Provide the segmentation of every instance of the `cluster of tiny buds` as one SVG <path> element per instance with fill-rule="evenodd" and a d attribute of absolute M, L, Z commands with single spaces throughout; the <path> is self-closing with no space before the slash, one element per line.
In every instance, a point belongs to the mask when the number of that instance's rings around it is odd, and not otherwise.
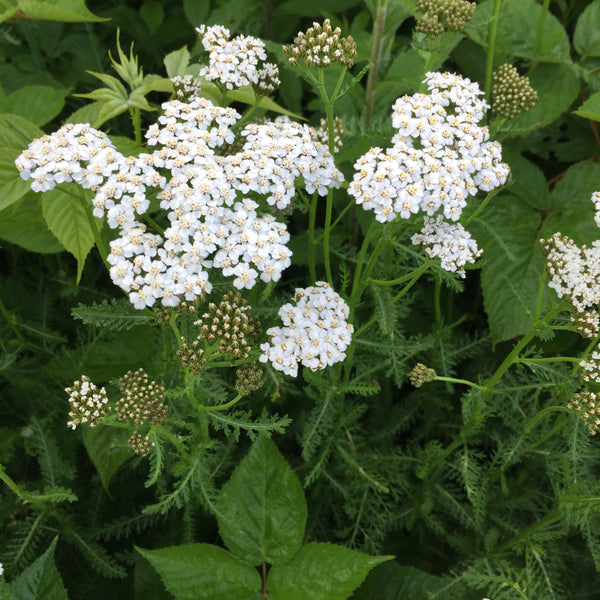
<path fill-rule="evenodd" d="M 584 391 L 580 393 L 576 393 L 572 396 L 571 400 L 567 405 L 567 409 L 579 413 L 586 423 L 590 435 L 595 435 L 600 427 L 600 407 L 597 403 L 597 395 L 588 391 Z"/>
<path fill-rule="evenodd" d="M 332 28 L 330 20 L 326 19 L 322 25 L 316 22 L 305 32 L 299 32 L 292 45 L 283 47 L 283 51 L 292 66 L 300 66 L 309 67 L 313 65 L 320 67 L 327 67 L 336 62 L 346 68 L 352 67 L 356 54 L 356 44 L 351 36 L 341 37 L 340 27 Z"/>
<path fill-rule="evenodd" d="M 232 356 L 237 359 L 244 359 L 248 357 L 252 345 L 257 337 L 262 332 L 259 320 L 251 314 L 251 307 L 239 292 L 230 291 L 223 296 L 220 304 L 210 303 L 207 312 L 194 324 L 201 330 L 198 339 L 205 340 L 211 344 L 219 339 L 219 354 Z"/>
<path fill-rule="evenodd" d="M 154 446 L 154 442 L 151 442 L 148 436 L 145 436 L 136 430 L 132 433 L 128 439 L 128 443 L 133 452 L 143 457 L 147 456 L 151 451 L 152 447 Z"/>
<path fill-rule="evenodd" d="M 235 388 L 238 393 L 246 395 L 261 388 L 264 384 L 263 377 L 263 370 L 254 362 L 245 364 L 236 370 L 236 377 Z"/>
<path fill-rule="evenodd" d="M 583 312 L 575 313 L 570 320 L 576 326 L 577 330 L 583 337 L 591 339 L 596 338 L 600 332 L 600 315 L 595 311 L 585 311 Z"/>
<path fill-rule="evenodd" d="M 204 350 L 200 347 L 201 341 L 197 339 L 190 343 L 185 337 L 181 337 L 181 347 L 177 350 L 176 354 L 180 361 L 183 368 L 189 370 L 194 376 L 204 371 L 206 364 L 206 358 L 204 358 Z"/>
<path fill-rule="evenodd" d="M 334 117 L 333 130 L 334 136 L 333 149 L 336 153 L 340 151 L 342 147 L 342 137 L 344 132 L 342 119 L 338 116 Z M 314 140 L 323 144 L 328 147 L 329 145 L 329 136 L 327 120 L 323 117 L 320 121 L 320 127 L 314 129 L 312 135 Z"/>
<path fill-rule="evenodd" d="M 582 369 L 581 378 L 586 382 L 592 381 L 600 383 L 600 352 L 593 351 L 590 359 L 586 361 L 584 360 L 579 363 L 579 364 Z"/>
<path fill-rule="evenodd" d="M 87 424 L 91 427 L 95 427 L 105 416 L 112 409 L 108 404 L 108 399 L 106 391 L 104 387 L 99 389 L 86 375 L 82 375 L 81 380 L 75 381 L 72 386 L 65 389 L 66 393 L 69 394 L 68 400 L 70 404 L 69 419 L 67 425 L 73 429 L 82 424 Z"/>
<path fill-rule="evenodd" d="M 532 88 L 528 77 L 520 75 L 515 67 L 509 64 L 503 64 L 493 73 L 494 84 L 492 90 L 493 101 L 491 107 L 493 111 L 501 116 L 508 118 L 513 118 L 523 111 L 527 111 L 534 106 L 538 99 L 538 93 Z"/>
<path fill-rule="evenodd" d="M 163 423 L 167 416 L 167 406 L 162 403 L 165 390 L 163 386 L 149 379 L 148 374 L 141 368 L 134 372 L 129 371 L 119 379 L 121 391 L 125 394 L 117 403 L 115 408 L 120 421 L 131 421 L 137 425 L 146 424 L 159 425 Z"/>
<path fill-rule="evenodd" d="M 201 91 L 202 81 L 190 74 L 187 74 L 182 76 L 176 76 L 170 79 L 174 86 L 175 97 L 182 102 L 188 102 L 192 99 L 201 95 Z"/>
<path fill-rule="evenodd" d="M 417 20 L 416 30 L 426 34 L 433 39 L 445 31 L 462 31 L 467 23 L 470 21 L 476 8 L 476 3 L 465 0 L 416 0 L 416 9 L 419 13 L 423 13 L 421 17 Z"/>
<path fill-rule="evenodd" d="M 434 369 L 428 367 L 422 363 L 417 363 L 410 373 L 409 375 L 409 379 L 412 385 L 417 388 L 421 387 L 424 384 L 429 382 L 433 380 L 437 375 Z"/>

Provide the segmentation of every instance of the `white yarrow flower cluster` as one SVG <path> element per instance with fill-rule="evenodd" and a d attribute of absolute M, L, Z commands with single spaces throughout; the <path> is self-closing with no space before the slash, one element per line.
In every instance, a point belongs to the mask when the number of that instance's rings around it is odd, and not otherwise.
<path fill-rule="evenodd" d="M 35 141 L 16 160 L 23 179 L 33 179 L 32 189 L 45 191 L 64 181 L 73 181 L 95 192 L 93 213 L 97 217 L 105 216 L 110 227 L 120 232 L 110 244 L 110 274 L 113 282 L 127 292 L 134 307 L 142 309 L 161 301 L 164 306 L 175 306 L 183 300 L 192 302 L 212 289 L 207 269 L 219 268 L 225 276 L 232 276 L 234 288 L 252 288 L 258 277 L 265 282 L 278 280 L 291 261 L 291 251 L 286 247 L 290 237 L 285 226 L 269 214 L 263 214 L 259 203 L 246 197 L 249 192 L 264 196 L 267 204 L 285 208 L 296 193 L 296 179 L 302 176 L 307 191 L 325 195 L 330 187 L 340 187 L 343 178 L 326 146 L 312 140 L 312 128 L 283 119 L 259 125 L 248 125 L 240 134 L 246 139 L 241 151 L 233 154 L 217 154 L 218 149 L 236 141 L 231 127 L 241 117 L 234 109 L 215 106 L 205 98 L 194 98 L 189 103 L 173 100 L 162 105 L 163 113 L 146 134 L 148 145 L 156 148 L 152 153 L 128 158 L 119 153 L 105 135 L 87 125 L 68 125 L 51 135 Z M 169 225 L 161 234 L 150 232 L 139 219 L 149 208 L 148 188 L 159 188 L 160 208 L 168 212 Z"/>
<path fill-rule="evenodd" d="M 546 255 L 547 269 L 550 279 L 548 286 L 555 290 L 559 297 L 566 297 L 579 314 L 597 305 L 600 301 L 600 240 L 595 240 L 590 248 L 585 245 L 578 247 L 572 239 L 557 232 L 547 240 L 541 240 L 542 249 Z"/>
<path fill-rule="evenodd" d="M 267 57 L 264 42 L 256 37 L 240 35 L 230 39 L 230 31 L 222 26 L 209 26 L 202 25 L 195 29 L 200 37 L 204 49 L 209 52 L 209 66 L 201 68 L 200 75 L 209 81 L 217 80 L 228 89 L 233 89 L 248 85 L 260 85 L 267 80 L 278 80 L 278 67 L 272 63 L 264 63 L 259 68 L 259 61 L 264 61 Z"/>
<path fill-rule="evenodd" d="M 278 313 L 282 320 L 284 327 L 272 327 L 266 331 L 272 340 L 260 346 L 263 353 L 260 357 L 261 362 L 271 362 L 274 368 L 294 377 L 298 372 L 298 362 L 312 370 L 319 370 L 345 359 L 345 351 L 350 343 L 354 327 L 347 322 L 349 308 L 343 299 L 325 282 L 317 282 L 313 287 L 296 289 L 295 304 L 289 303 L 282 306 Z"/>
<path fill-rule="evenodd" d="M 595 222 L 598 227 L 600 227 L 600 192 L 594 192 L 592 195 L 591 199 L 594 204 L 595 212 L 595 217 L 594 215 Z"/>
<path fill-rule="evenodd" d="M 66 388 L 65 390 L 69 396 L 68 400 L 71 406 L 69 414 L 71 420 L 66 424 L 74 430 L 79 424 L 88 424 L 92 427 L 96 426 L 109 411 L 107 392 L 104 387 L 98 388 L 87 376 L 82 375 L 81 380 L 75 381 L 72 387 Z"/>
<path fill-rule="evenodd" d="M 354 179 L 349 188 L 349 193 L 366 209 L 374 211 L 376 220 L 385 223 L 399 217 L 406 219 L 421 211 L 431 216 L 441 210 L 445 218 L 454 221 L 459 220 L 468 196 L 476 194 L 478 190 L 489 191 L 505 183 L 509 173 L 509 166 L 501 162 L 501 147 L 498 142 L 490 141 L 488 128 L 477 125 L 489 106 L 479 97 L 482 93 L 478 85 L 465 78 L 447 73 L 428 73 L 425 81 L 431 94 L 418 94 L 399 98 L 394 105 L 392 124 L 399 131 L 392 139 L 393 146 L 385 151 L 380 148 L 372 148 L 356 162 Z"/>
<path fill-rule="evenodd" d="M 441 265 L 444 270 L 458 273 L 461 277 L 465 278 L 465 271 L 463 267 L 467 264 L 475 262 L 482 252 L 477 246 L 476 242 L 460 223 L 446 223 L 442 216 L 438 215 L 436 219 L 425 217 L 425 223 L 420 233 L 413 235 L 412 240 L 413 245 L 423 245 L 427 254 L 430 258 L 440 257 Z"/>
<path fill-rule="evenodd" d="M 586 382 L 592 381 L 600 383 L 600 352 L 594 351 L 588 361 L 581 361 L 579 364 L 582 368 L 581 378 Z"/>

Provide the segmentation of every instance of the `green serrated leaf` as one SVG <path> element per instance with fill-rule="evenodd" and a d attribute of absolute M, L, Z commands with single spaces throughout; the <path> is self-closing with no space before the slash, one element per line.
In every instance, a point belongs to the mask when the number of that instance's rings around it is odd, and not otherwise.
<path fill-rule="evenodd" d="M 30 86 L 25 86 L 3 98 L 0 102 L 0 112 L 13 114 L 21 116 L 38 126 L 44 125 L 58 115 L 64 106 L 68 90 L 42 85 L 32 85 Z"/>
<path fill-rule="evenodd" d="M 140 16 L 147 26 L 151 34 L 155 33 L 164 20 L 165 15 L 163 5 L 156 0 L 146 0 L 139 9 Z"/>
<path fill-rule="evenodd" d="M 217 504 L 217 516 L 221 537 L 234 555 L 252 565 L 258 565 L 265 561 L 271 564 L 279 564 L 289 559 L 298 549 L 302 542 L 307 515 L 306 502 L 300 481 L 278 450 L 273 441 L 262 436 L 253 445 L 250 451 L 234 471 L 230 479 L 222 488 Z"/>
<path fill-rule="evenodd" d="M 495 51 L 497 60 L 496 65 L 505 62 L 511 62 L 510 57 L 519 57 L 547 62 L 561 62 L 569 60 L 570 46 L 567 34 L 563 26 L 551 12 L 547 12 L 544 21 L 544 25 L 537 52 L 535 47 L 538 25 L 542 11 L 542 6 L 533 0 L 503 0 L 500 6 Z M 485 0 L 479 4 L 472 18 L 465 28 L 465 32 L 472 40 L 481 45 L 488 47 L 489 24 L 493 15 L 494 0 Z"/>
<path fill-rule="evenodd" d="M 269 573 L 267 584 L 270 600 L 334 600 L 346 600 L 350 595 L 362 582 L 372 568 L 381 563 L 393 559 L 393 556 L 383 556 L 375 557 L 362 554 L 344 547 L 330 544 L 313 542 L 303 546 L 291 560 L 284 564 L 274 566 Z"/>
<path fill-rule="evenodd" d="M 163 60 L 168 77 L 173 78 L 177 76 L 182 76 L 186 74 L 186 70 L 190 60 L 190 54 L 186 45 L 180 49 L 172 52 L 165 56 Z"/>
<path fill-rule="evenodd" d="M 539 247 L 540 215 L 514 196 L 502 195 L 497 197 L 469 227 L 477 240 L 478 246 L 484 250 L 481 280 L 485 308 L 492 338 L 496 342 L 513 338 L 523 334 L 530 330 L 532 325 L 531 315 L 535 313 L 537 297 L 545 266 Z M 543 308 L 548 306 L 549 290 L 543 287 Z"/>
<path fill-rule="evenodd" d="M 81 188 L 75 184 L 63 184 L 43 194 L 42 201 L 42 209 L 45 220 L 50 230 L 56 237 L 68 252 L 72 254 L 77 261 L 77 282 L 79 282 L 87 255 L 94 244 L 94 236 L 89 219 L 93 218 L 91 214 L 91 202 L 88 209 L 84 205 L 81 198 Z M 89 216 L 85 211 L 89 209 Z"/>
<path fill-rule="evenodd" d="M 574 113 L 575 114 L 583 118 L 590 119 L 596 121 L 600 121 L 600 92 L 599 92 L 589 97 Z"/>
<path fill-rule="evenodd" d="M 598 25 L 600 22 L 600 0 L 595 0 L 586 7 L 579 17 L 576 25 L 573 40 L 574 47 L 579 54 L 587 56 L 600 56 L 600 29 Z"/>
<path fill-rule="evenodd" d="M 503 161 L 509 164 L 511 172 L 511 178 L 509 191 L 523 200 L 531 207 L 540 210 L 548 209 L 549 197 L 549 192 L 545 177 L 543 173 L 539 167 L 519 154 L 505 150 L 503 152 Z"/>
<path fill-rule="evenodd" d="M 110 20 L 111 19 L 99 17 L 90 12 L 87 8 L 84 0 L 18 0 L 18 8 L 30 18 L 66 22 L 98 22 Z"/>
<path fill-rule="evenodd" d="M 74 318 L 82 320 L 84 323 L 102 327 L 113 331 L 128 330 L 136 326 L 154 322 L 153 317 L 145 311 L 141 311 L 135 308 L 128 299 L 119 299 L 104 300 L 100 303 L 94 303 L 91 305 L 84 305 L 80 303 L 77 307 L 72 309 L 72 314 Z"/>
<path fill-rule="evenodd" d="M 30 251 L 42 253 L 53 253 L 62 251 L 64 248 L 49 229 L 43 217 L 41 203 L 42 197 L 32 192 L 28 192 L 21 198 L 0 212 L 0 239 L 16 244 Z"/>
<path fill-rule="evenodd" d="M 58 537 L 55 538 L 44 554 L 14 579 L 11 585 L 12 600 L 68 600 L 66 589 L 65 589 L 60 575 L 54 563 L 54 553 Z"/>
<path fill-rule="evenodd" d="M 162 77 L 158 75 L 151 74 L 144 77 L 138 89 L 143 91 L 144 94 L 154 91 L 169 93 L 172 93 L 173 89 L 173 84 L 170 79 Z"/>
<path fill-rule="evenodd" d="M 32 122 L 20 116 L 9 114 L 0 114 L 0 146 L 6 147 L 15 150 L 21 150 L 25 148 L 34 140 L 43 136 L 44 132 Z"/>
<path fill-rule="evenodd" d="M 258 600 L 261 596 L 261 578 L 256 570 L 235 558 L 224 549 L 208 544 L 192 544 L 155 550 L 135 549 L 148 560 L 161 577 L 168 591 L 172 593 L 177 600 L 213 600 L 220 598 L 231 600 Z"/>
<path fill-rule="evenodd" d="M 103 101 L 97 101 L 84 106 L 72 113 L 66 122 L 69 123 L 87 123 L 89 124 L 96 123 L 104 103 Z"/>
<path fill-rule="evenodd" d="M 108 487 L 112 477 L 117 470 L 131 455 L 131 450 L 127 443 L 127 431 L 123 429 L 119 429 L 101 424 L 93 428 L 87 427 L 83 428 L 83 438 L 88 454 L 100 476 L 104 488 L 110 496 Z"/>
<path fill-rule="evenodd" d="M 125 88 L 121 82 L 115 77 L 108 74 L 91 71 L 88 71 L 89 73 L 97 78 L 104 83 L 107 87 L 109 89 L 116 93 L 118 97 L 125 99 L 127 98 L 127 92 Z M 90 97 L 90 93 L 85 95 L 77 95 L 83 97 Z"/>

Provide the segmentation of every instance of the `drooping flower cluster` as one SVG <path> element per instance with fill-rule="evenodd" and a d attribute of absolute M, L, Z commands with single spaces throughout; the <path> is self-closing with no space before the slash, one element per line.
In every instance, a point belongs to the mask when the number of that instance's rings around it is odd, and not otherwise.
<path fill-rule="evenodd" d="M 574 394 L 571 400 L 567 405 L 567 409 L 579 413 L 587 425 L 588 429 L 590 435 L 595 435 L 600 427 L 600 405 L 597 395 L 589 391 L 582 391 L 584 392 Z"/>
<path fill-rule="evenodd" d="M 572 239 L 557 232 L 549 239 L 540 241 L 542 249 L 546 256 L 547 269 L 550 279 L 548 285 L 557 292 L 559 297 L 565 297 L 572 305 L 576 312 L 581 313 L 592 308 L 600 302 L 600 240 L 595 240 L 589 248 L 585 245 L 578 247 Z"/>
<path fill-rule="evenodd" d="M 95 427 L 104 418 L 111 408 L 108 404 L 108 399 L 106 391 L 104 387 L 98 388 L 86 375 L 82 375 L 81 380 L 75 381 L 72 386 L 65 389 L 69 396 L 68 400 L 70 404 L 69 419 L 67 425 L 74 430 L 79 424 L 87 424 L 91 427 Z"/>
<path fill-rule="evenodd" d="M 271 341 L 260 345 L 263 353 L 260 357 L 261 362 L 271 362 L 274 368 L 292 376 L 297 376 L 299 362 L 312 370 L 319 370 L 345 359 L 345 352 L 351 341 L 351 337 L 354 330 L 353 326 L 347 322 L 349 307 L 341 297 L 325 282 L 317 282 L 313 287 L 296 289 L 295 304 L 288 303 L 282 306 L 278 313 L 282 320 L 284 327 L 273 327 L 267 330 Z"/>
<path fill-rule="evenodd" d="M 433 39 L 445 31 L 462 31 L 473 15 L 476 8 L 476 3 L 465 0 L 416 0 L 415 7 L 418 12 L 423 14 L 417 21 L 416 30 L 424 33 Z"/>
<path fill-rule="evenodd" d="M 240 35 L 230 39 L 230 30 L 220 25 L 208 26 L 202 25 L 196 29 L 204 48 L 209 54 L 209 66 L 201 68 L 200 75 L 209 81 L 217 80 L 228 89 L 233 89 L 248 85 L 258 86 L 262 89 L 266 87 L 274 91 L 279 84 L 277 65 L 270 63 L 265 63 L 259 67 L 259 62 L 266 60 L 267 56 L 264 42 L 256 37 Z"/>
<path fill-rule="evenodd" d="M 478 125 L 489 106 L 479 97 L 482 93 L 478 85 L 465 78 L 447 73 L 428 73 L 425 81 L 431 93 L 400 97 L 393 106 L 392 123 L 397 130 L 390 149 L 372 148 L 355 163 L 355 175 L 348 192 L 366 209 L 374 211 L 376 220 L 386 223 L 400 217 L 406 219 L 421 211 L 431 216 L 441 210 L 447 219 L 458 221 L 469 195 L 474 195 L 480 190 L 489 191 L 505 183 L 509 173 L 509 166 L 501 162 L 501 145 L 495 141 L 489 141 L 489 129 Z"/>
<path fill-rule="evenodd" d="M 300 66 L 309 67 L 313 65 L 320 67 L 327 67 L 336 62 L 343 67 L 352 67 L 356 51 L 356 44 L 351 36 L 341 38 L 341 31 L 339 27 L 333 28 L 329 19 L 325 19 L 322 25 L 316 22 L 305 32 L 299 32 L 292 45 L 283 47 L 283 51 L 292 66 Z"/>
<path fill-rule="evenodd" d="M 412 240 L 413 245 L 423 245 L 427 254 L 430 258 L 440 257 L 442 268 L 448 271 L 457 272 L 461 277 L 465 277 L 464 266 L 469 263 L 474 263 L 483 252 L 478 248 L 476 242 L 460 223 L 448 223 L 444 221 L 442 216 L 438 215 L 436 219 L 426 216 L 424 225 L 420 233 L 413 235 Z"/>
<path fill-rule="evenodd" d="M 493 111 L 507 118 L 512 118 L 523 111 L 527 111 L 534 106 L 538 99 L 538 93 L 531 87 L 528 76 L 520 76 L 515 66 L 506 63 L 499 66 L 493 75 L 494 83 L 492 90 L 493 103 L 491 107 Z"/>
<path fill-rule="evenodd" d="M 265 196 L 268 204 L 285 209 L 296 192 L 296 178 L 303 177 L 307 191 L 325 195 L 329 187 L 340 187 L 343 178 L 326 146 L 311 139 L 311 128 L 284 119 L 246 127 L 241 133 L 244 144 L 239 152 L 224 154 L 216 151 L 236 142 L 231 126 L 241 117 L 234 109 L 215 106 L 204 98 L 194 98 L 188 103 L 173 100 L 162 105 L 163 113 L 146 134 L 149 145 L 157 147 L 153 153 L 124 158 L 106 136 L 87 125 L 67 125 L 54 134 L 34 141 L 16 160 L 23 179 L 33 179 L 32 189 L 45 191 L 64 181 L 73 181 L 95 192 L 93 203 L 95 217 L 106 216 L 109 227 L 120 230 L 118 237 L 111 242 L 108 259 L 112 281 L 126 291 L 136 309 L 152 306 L 159 300 L 167 307 L 177 306 L 182 300 L 193 302 L 212 289 L 207 269 L 217 267 L 226 276 L 234 276 L 233 285 L 239 289 L 253 287 L 259 275 L 263 281 L 277 281 L 290 263 L 289 235 L 285 226 L 269 214 L 263 214 L 259 203 L 244 196 L 250 192 Z M 150 188 L 159 188 L 160 207 L 168 212 L 169 226 L 161 234 L 148 231 L 145 223 L 137 218 L 149 209 Z M 168 178 L 158 172 L 170 171 Z"/>

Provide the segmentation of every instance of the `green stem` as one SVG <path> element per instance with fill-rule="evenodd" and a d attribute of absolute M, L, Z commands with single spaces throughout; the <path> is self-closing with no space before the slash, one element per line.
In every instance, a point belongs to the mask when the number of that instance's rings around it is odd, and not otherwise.
<path fill-rule="evenodd" d="M 489 25 L 489 30 L 487 50 L 485 81 L 485 100 L 489 103 L 491 95 L 492 83 L 492 76 L 494 61 L 494 57 L 500 9 L 502 0 L 494 0 L 493 14 L 492 19 Z"/>
<path fill-rule="evenodd" d="M 488 193 L 481 203 L 477 208 L 469 217 L 465 219 L 463 225 L 467 225 L 478 216 L 487 205 L 491 199 L 501 191 L 502 191 L 502 188 L 496 188 Z"/>
<path fill-rule="evenodd" d="M 82 206 L 92 233 L 95 242 L 104 264 L 108 271 L 110 271 L 111 267 L 107 260 L 108 253 L 105 245 L 101 237 L 99 228 L 90 208 L 90 203 L 85 197 L 81 189 L 81 193 L 77 195 Z"/>
<path fill-rule="evenodd" d="M 522 363 L 526 364 L 531 363 L 541 363 L 564 362 L 571 362 L 578 363 L 582 360 L 580 358 L 568 357 L 547 357 L 543 358 L 519 358 L 515 359 L 514 363 Z"/>
<path fill-rule="evenodd" d="M 318 194 L 316 190 L 313 194 L 311 201 L 309 215 L 309 229 L 308 233 L 309 237 L 309 245 L 308 249 L 309 259 L 309 274 L 311 283 L 316 282 L 316 275 L 315 252 L 316 248 L 315 231 L 315 227 L 317 204 Z"/>
<path fill-rule="evenodd" d="M 441 381 L 453 383 L 463 384 L 474 388 L 482 391 L 486 391 L 487 389 L 486 387 L 467 380 L 450 377 L 439 376 L 435 376 L 429 381 Z"/>
<path fill-rule="evenodd" d="M 139 108 L 130 108 L 130 114 L 132 121 L 134 129 L 134 137 L 137 144 L 142 144 L 141 123 L 141 113 Z"/>
<path fill-rule="evenodd" d="M 358 291 L 360 283 L 365 256 L 371 241 L 377 230 L 377 225 L 376 221 L 372 221 L 363 241 L 359 254 L 355 271 L 354 276 L 351 294 L 350 305 L 351 313 L 359 296 Z"/>
<path fill-rule="evenodd" d="M 441 279 L 439 276 L 435 278 L 434 293 L 434 310 L 436 326 L 439 331 L 442 327 L 441 304 Z"/>
<path fill-rule="evenodd" d="M 331 227 L 334 229 L 343 217 L 352 206 L 355 206 L 355 201 L 351 200 L 346 206 L 339 214 L 335 220 L 333 222 Z"/>
<path fill-rule="evenodd" d="M 25 500 L 24 499 L 23 489 L 17 484 L 6 474 L 4 466 L 0 464 L 0 478 L 21 500 Z"/>
<path fill-rule="evenodd" d="M 536 415 L 526 424 L 524 429 L 526 433 L 530 432 L 547 416 L 555 412 L 570 412 L 565 406 L 552 405 L 544 408 Z"/>
<path fill-rule="evenodd" d="M 367 130 L 370 126 L 373 112 L 375 89 L 377 78 L 377 74 L 383 37 L 383 33 L 385 24 L 386 0 L 378 0 L 377 9 L 374 23 L 373 40 L 370 59 L 370 64 L 367 82 L 365 104 L 365 118 L 364 123 Z"/>
<path fill-rule="evenodd" d="M 234 399 L 226 403 L 221 405 L 202 406 L 198 409 L 204 412 L 211 412 L 225 410 L 233 406 L 238 403 L 241 398 L 243 398 L 243 394 L 239 393 Z"/>
<path fill-rule="evenodd" d="M 534 68 L 537 63 L 537 58 L 542 37 L 546 16 L 549 11 L 550 0 L 543 0 L 542 9 L 538 23 L 534 47 L 534 62 L 530 70 Z"/>
<path fill-rule="evenodd" d="M 492 552 L 493 555 L 497 555 L 501 554 L 523 540 L 531 536 L 535 532 L 541 529 L 543 529 L 561 520 L 561 514 L 559 510 L 555 509 L 549 513 L 544 517 L 535 523 L 525 528 L 511 539 L 496 547 Z"/>
<path fill-rule="evenodd" d="M 329 189 L 326 200 L 326 210 L 324 227 L 323 238 L 323 249 L 325 269 L 327 282 L 333 287 L 333 278 L 331 269 L 330 252 L 330 239 L 331 223 L 333 207 L 333 190 Z"/>

